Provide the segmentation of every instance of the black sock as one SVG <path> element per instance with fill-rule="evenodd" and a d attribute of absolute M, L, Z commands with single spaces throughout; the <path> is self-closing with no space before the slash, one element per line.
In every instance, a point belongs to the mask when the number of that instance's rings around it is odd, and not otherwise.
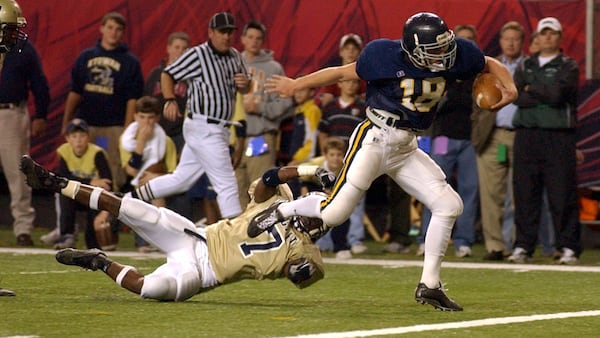
<path fill-rule="evenodd" d="M 104 272 L 107 273 L 109 267 L 112 263 L 112 261 L 105 256 L 101 255 L 100 255 L 96 257 L 97 261 L 97 267 Z"/>

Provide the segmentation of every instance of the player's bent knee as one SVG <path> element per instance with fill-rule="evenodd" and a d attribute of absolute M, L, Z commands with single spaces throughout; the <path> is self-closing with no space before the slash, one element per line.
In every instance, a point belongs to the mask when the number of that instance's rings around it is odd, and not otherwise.
<path fill-rule="evenodd" d="M 330 201 L 327 204 L 321 211 L 321 217 L 324 223 L 331 227 L 344 223 L 351 215 L 354 210 L 354 208 L 358 203 L 364 191 L 359 188 L 350 182 L 346 182 L 340 189 L 336 196 Z"/>
<path fill-rule="evenodd" d="M 142 298 L 152 299 L 164 301 L 183 301 L 190 298 L 199 292 L 201 286 L 201 282 L 197 272 L 197 271 L 187 270 L 180 273 L 175 276 L 162 274 L 150 275 L 146 276 L 140 294 Z"/>
<path fill-rule="evenodd" d="M 438 198 L 429 206 L 432 213 L 442 216 L 456 217 L 462 214 L 463 210 L 463 204 L 462 200 L 458 194 L 452 189 L 450 185 L 448 185 L 443 188 L 442 192 Z"/>
<path fill-rule="evenodd" d="M 151 274 L 144 278 L 144 283 L 141 290 L 140 295 L 142 298 L 159 300 L 166 301 L 172 301 L 176 299 L 177 291 L 177 282 L 175 278 L 170 276 L 154 276 Z"/>
<path fill-rule="evenodd" d="M 128 216 L 131 218 L 150 223 L 156 223 L 160 217 L 160 213 L 159 209 L 152 205 L 141 200 L 136 199 L 132 198 L 124 198 L 121 205 L 120 213 Z"/>
<path fill-rule="evenodd" d="M 351 170 L 355 168 L 351 168 L 348 172 L 346 180 L 347 180 L 346 184 L 350 184 L 360 190 L 364 191 L 368 190 L 373 179 L 372 174 L 369 170 Z"/>

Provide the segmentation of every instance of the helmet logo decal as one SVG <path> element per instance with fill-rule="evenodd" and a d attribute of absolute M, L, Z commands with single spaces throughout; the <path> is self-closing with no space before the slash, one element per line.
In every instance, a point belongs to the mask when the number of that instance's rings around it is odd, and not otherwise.
<path fill-rule="evenodd" d="M 444 33 L 437 36 L 436 39 L 438 43 L 439 44 L 443 44 L 448 43 L 448 41 L 452 39 L 452 36 L 449 31 L 444 32 Z"/>

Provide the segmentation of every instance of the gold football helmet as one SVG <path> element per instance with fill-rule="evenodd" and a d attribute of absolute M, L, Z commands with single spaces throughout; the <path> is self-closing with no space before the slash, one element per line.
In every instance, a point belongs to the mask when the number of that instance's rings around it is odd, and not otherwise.
<path fill-rule="evenodd" d="M 27 36 L 21 29 L 27 25 L 26 20 L 22 15 L 21 9 L 17 2 L 13 0 L 0 0 L 0 53 L 5 53 L 11 50 L 20 40 L 24 42 L 27 38 Z"/>

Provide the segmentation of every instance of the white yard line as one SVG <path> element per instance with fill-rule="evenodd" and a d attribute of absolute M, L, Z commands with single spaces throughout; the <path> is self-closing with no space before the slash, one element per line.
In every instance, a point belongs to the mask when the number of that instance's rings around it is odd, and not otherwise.
<path fill-rule="evenodd" d="M 148 258 L 162 258 L 167 257 L 162 253 L 158 252 L 146 253 L 141 253 L 134 251 L 106 251 L 107 256 L 122 257 Z M 25 254 L 44 254 L 55 255 L 58 250 L 48 249 L 26 248 L 6 248 L 0 247 L 0 253 Z"/>
<path fill-rule="evenodd" d="M 443 262 L 441 267 L 446 268 L 477 269 L 498 269 L 507 270 L 530 271 L 551 271 L 574 272 L 600 272 L 600 267 L 590 266 L 549 265 L 529 264 L 495 263 L 482 263 L 460 262 Z M 390 267 L 421 267 L 423 264 L 422 260 L 388 260 L 366 259 L 353 259 L 343 260 L 332 258 L 324 258 L 324 262 L 332 264 L 361 265 L 374 265 Z"/>
<path fill-rule="evenodd" d="M 511 317 L 491 318 L 467 321 L 454 322 L 434 324 L 423 324 L 403 327 L 369 330 L 364 330 L 315 334 L 292 336 L 286 338 L 296 337 L 297 338 L 344 338 L 395 335 L 407 333 L 430 331 L 436 331 L 452 329 L 460 329 L 487 326 L 520 323 L 544 320 L 561 319 L 581 317 L 585 317 L 600 316 L 600 310 L 592 311 L 568 312 L 550 314 Z"/>
<path fill-rule="evenodd" d="M 590 266 L 549 265 L 533 264 L 492 263 L 451 262 L 442 262 L 443 268 L 480 269 L 495 269 L 525 271 L 550 271 L 573 272 L 591 272 L 600 273 L 600 267 Z M 370 259 L 353 259 L 343 260 L 332 258 L 324 258 L 324 262 L 330 264 L 361 265 L 374 265 L 394 268 L 409 267 L 421 267 L 423 264 L 422 260 L 392 260 Z M 149 253 L 140 253 L 133 251 L 114 251 L 112 252 L 106 252 L 107 256 L 112 257 L 151 258 L 165 258 L 164 254 L 159 252 Z M 48 249 L 26 248 L 4 248 L 0 247 L 0 253 L 25 254 L 47 254 L 54 255 L 57 250 Z"/>

